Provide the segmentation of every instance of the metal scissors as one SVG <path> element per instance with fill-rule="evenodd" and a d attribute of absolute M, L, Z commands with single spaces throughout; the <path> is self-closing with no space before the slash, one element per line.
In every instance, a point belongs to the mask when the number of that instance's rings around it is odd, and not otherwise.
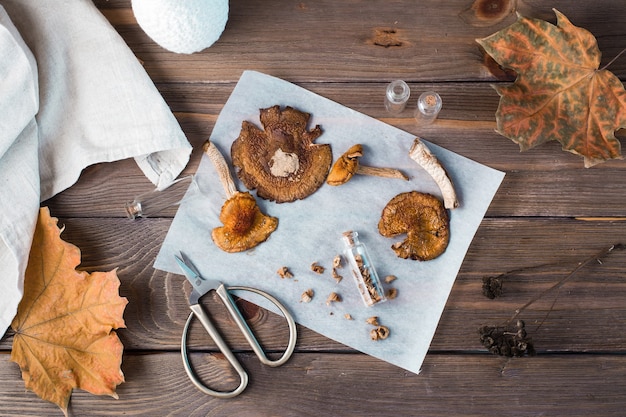
<path fill-rule="evenodd" d="M 289 359 L 295 348 L 297 333 L 295 321 L 287 309 L 273 296 L 257 288 L 238 286 L 228 286 L 217 280 L 212 280 L 202 277 L 184 254 L 180 253 L 180 257 L 175 255 L 176 261 L 193 287 L 189 300 L 192 313 L 188 317 L 183 332 L 181 343 L 181 354 L 186 372 L 193 383 L 200 391 L 209 395 L 222 398 L 231 398 L 243 392 L 248 383 L 248 375 L 219 333 L 200 303 L 200 298 L 214 289 L 262 364 L 274 367 L 282 365 Z M 269 360 L 265 353 L 244 319 L 231 296 L 228 290 L 241 290 L 253 292 L 264 297 L 274 304 L 282 313 L 286 319 L 289 327 L 289 339 L 287 348 L 281 357 L 276 360 Z M 227 392 L 213 390 L 207 387 L 196 375 L 189 360 L 187 349 L 187 340 L 190 324 L 195 316 L 197 317 L 205 329 L 240 377 L 240 384 L 235 390 Z"/>

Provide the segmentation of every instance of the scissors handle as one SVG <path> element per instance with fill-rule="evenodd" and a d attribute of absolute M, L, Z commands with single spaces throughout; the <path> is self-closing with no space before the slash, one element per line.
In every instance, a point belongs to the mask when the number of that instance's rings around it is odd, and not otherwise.
<path fill-rule="evenodd" d="M 248 383 L 248 375 L 227 345 L 199 303 L 189 306 L 192 311 L 187 320 L 183 332 L 181 343 L 181 353 L 184 367 L 188 376 L 194 385 L 201 391 L 206 394 L 221 398 L 231 398 L 240 394 L 246 387 Z M 240 384 L 235 390 L 227 392 L 221 391 L 216 391 L 209 388 L 197 377 L 190 363 L 187 348 L 187 339 L 190 325 L 194 317 L 197 317 L 214 342 L 230 363 L 237 372 L 240 378 Z"/>
<path fill-rule="evenodd" d="M 295 321 L 287 309 L 273 296 L 259 289 L 250 287 L 240 286 L 231 286 L 227 288 L 222 284 L 216 291 L 218 295 L 222 298 L 226 307 L 233 318 L 249 344 L 261 362 L 266 365 L 272 367 L 276 367 L 282 365 L 289 359 L 293 352 L 295 347 L 297 336 L 297 331 Z M 287 347 L 282 356 L 276 360 L 271 360 L 268 358 L 247 324 L 229 293 L 228 290 L 236 290 L 253 292 L 264 297 L 274 304 L 282 313 L 288 324 L 289 330 L 289 339 Z"/>
<path fill-rule="evenodd" d="M 221 398 L 231 398 L 240 394 L 246 388 L 249 379 L 248 375 L 223 339 L 218 331 L 200 304 L 193 304 L 189 307 L 192 311 L 186 322 L 181 342 L 181 353 L 185 370 L 193 384 L 201 391 L 206 394 Z M 196 375 L 190 363 L 187 350 L 187 340 L 190 324 L 194 316 L 197 317 L 218 348 L 237 372 L 240 378 L 240 384 L 235 390 L 226 392 L 213 390 L 207 387 Z M 273 361 L 268 358 L 247 324 L 229 293 L 227 288 L 222 284 L 216 290 L 234 320 L 260 361 L 266 365 L 274 367 L 284 364 L 290 357 L 294 350 L 297 337 L 297 330 L 295 322 L 289 312 L 276 298 L 261 290 L 249 287 L 230 287 L 231 290 L 241 290 L 253 292 L 266 298 L 276 306 L 283 314 L 289 326 L 289 340 L 287 348 L 280 358 Z"/>

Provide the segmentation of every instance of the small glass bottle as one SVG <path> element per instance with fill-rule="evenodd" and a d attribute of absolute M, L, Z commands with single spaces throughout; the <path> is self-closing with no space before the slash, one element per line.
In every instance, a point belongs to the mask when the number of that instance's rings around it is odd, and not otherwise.
<path fill-rule="evenodd" d="M 151 217 L 160 212 L 172 206 L 177 205 L 181 202 L 189 186 L 193 183 L 193 174 L 176 180 L 170 184 L 167 188 L 160 190 L 158 188 L 138 196 L 125 204 L 126 213 L 129 219 L 135 219 L 138 217 Z"/>
<path fill-rule="evenodd" d="M 343 233 L 342 237 L 345 245 L 345 255 L 348 261 L 351 271 L 364 302 L 367 306 L 371 306 L 386 300 L 385 294 L 379 278 L 366 248 L 360 241 L 358 237 L 358 233 L 354 231 L 348 231 Z"/>
<path fill-rule="evenodd" d="M 396 114 L 402 112 L 404 109 L 410 96 L 410 91 L 409 87 L 406 82 L 400 80 L 396 80 L 389 83 L 386 89 L 385 102 L 385 107 L 389 113 Z"/>
<path fill-rule="evenodd" d="M 428 91 L 421 94 L 417 102 L 417 106 L 415 112 L 415 118 L 419 126 L 420 125 L 427 125 L 433 122 L 437 117 L 442 107 L 442 101 L 440 95 L 433 91 Z"/>

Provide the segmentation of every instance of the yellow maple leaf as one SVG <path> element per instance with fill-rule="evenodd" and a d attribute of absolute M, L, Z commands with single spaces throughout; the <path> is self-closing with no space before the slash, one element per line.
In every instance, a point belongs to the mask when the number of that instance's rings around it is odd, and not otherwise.
<path fill-rule="evenodd" d="M 79 388 L 97 395 L 108 395 L 118 398 L 114 388 L 125 380 L 120 368 L 123 346 L 113 329 L 125 327 L 123 313 L 128 299 L 119 296 L 119 280 L 115 271 L 89 273 L 76 270 L 81 257 L 79 248 L 61 239 L 61 231 L 57 225 L 58 219 L 50 217 L 48 208 L 41 208 L 38 219 L 24 281 L 24 294 L 12 324 L 15 334 L 10 358 L 20 366 L 25 385 L 43 399 L 57 404 L 67 417 L 68 404 L 73 388 Z"/>

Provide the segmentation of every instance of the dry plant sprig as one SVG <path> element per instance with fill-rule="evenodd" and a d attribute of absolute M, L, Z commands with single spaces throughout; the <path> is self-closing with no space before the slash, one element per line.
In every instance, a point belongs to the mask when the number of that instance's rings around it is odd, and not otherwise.
<path fill-rule="evenodd" d="M 504 324 L 497 326 L 480 326 L 479 331 L 481 343 L 494 354 L 505 356 L 535 355 L 534 344 L 526 332 L 524 321 L 517 319 L 523 311 L 551 291 L 560 289 L 565 283 L 577 274 L 580 270 L 593 261 L 602 264 L 603 259 L 615 251 L 626 249 L 626 245 L 619 243 L 603 249 L 579 263 L 572 271 L 550 287 L 543 291 L 516 310 L 512 316 Z M 513 270 L 497 276 L 483 278 L 483 294 L 490 298 L 495 298 L 501 294 L 503 280 L 516 273 L 540 268 L 551 265 L 559 265 L 563 263 L 547 264 Z M 534 331 L 541 327 L 552 310 L 557 299 L 557 295 L 546 315 Z"/>

